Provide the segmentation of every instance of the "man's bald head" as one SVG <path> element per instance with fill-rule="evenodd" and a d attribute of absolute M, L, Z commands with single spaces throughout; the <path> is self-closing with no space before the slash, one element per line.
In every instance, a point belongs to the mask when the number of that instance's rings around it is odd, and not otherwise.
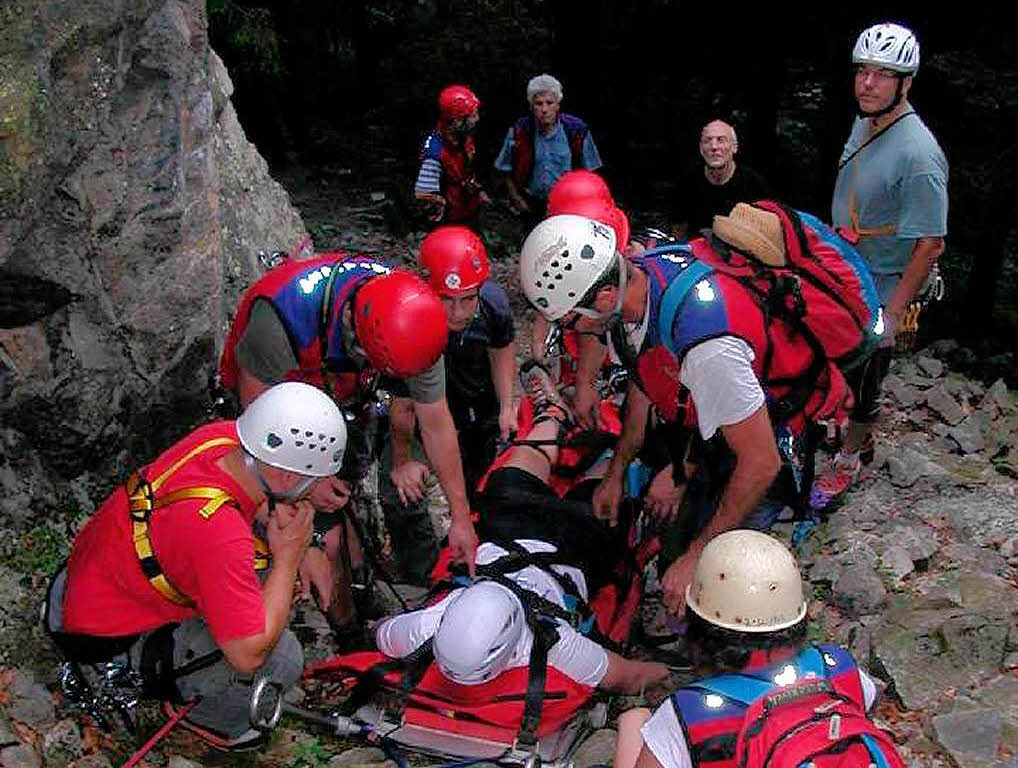
<path fill-rule="evenodd" d="M 738 147 L 735 129 L 729 124 L 719 119 L 707 123 L 702 129 L 700 143 L 700 151 L 705 163 L 709 168 L 718 169 L 725 167 L 734 162 L 734 155 Z"/>

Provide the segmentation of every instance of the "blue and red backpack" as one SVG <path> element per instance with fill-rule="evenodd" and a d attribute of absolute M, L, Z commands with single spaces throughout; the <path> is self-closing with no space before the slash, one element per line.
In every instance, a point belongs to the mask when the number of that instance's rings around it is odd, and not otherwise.
<path fill-rule="evenodd" d="M 647 274 L 651 284 L 651 320 L 646 349 L 637 358 L 637 372 L 641 386 L 666 419 L 696 424 L 692 406 L 682 395 L 679 374 L 685 354 L 699 343 L 727 334 L 743 338 L 754 351 L 753 369 L 766 393 L 772 419 L 797 430 L 807 422 L 844 420 L 852 403 L 852 394 L 844 374 L 864 362 L 879 343 L 882 326 L 876 289 L 861 257 L 849 244 L 816 217 L 765 199 L 752 205 L 777 215 L 781 223 L 787 258 L 785 266 L 770 265 L 711 236 L 692 240 L 688 245 L 670 245 L 648 251 L 635 260 Z"/>
<path fill-rule="evenodd" d="M 750 671 L 707 678 L 681 688 L 670 697 L 689 747 L 692 765 L 714 768 L 868 768 L 905 768 L 891 737 L 868 718 L 858 668 L 851 654 L 835 645 L 810 645 L 787 661 Z"/>

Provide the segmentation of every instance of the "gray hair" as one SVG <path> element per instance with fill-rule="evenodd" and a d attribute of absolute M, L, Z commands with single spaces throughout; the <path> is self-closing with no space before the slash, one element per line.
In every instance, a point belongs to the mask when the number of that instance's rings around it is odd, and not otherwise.
<path fill-rule="evenodd" d="M 545 92 L 549 93 L 554 97 L 555 101 L 561 101 L 563 94 L 562 86 L 559 80 L 549 74 L 545 73 L 532 78 L 528 83 L 527 88 L 527 100 L 532 103 L 535 96 L 540 93 Z"/>

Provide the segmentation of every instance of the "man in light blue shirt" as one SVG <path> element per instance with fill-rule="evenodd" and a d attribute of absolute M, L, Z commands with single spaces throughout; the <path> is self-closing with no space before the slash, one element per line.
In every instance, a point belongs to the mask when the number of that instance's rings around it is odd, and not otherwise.
<path fill-rule="evenodd" d="M 581 119 L 559 111 L 563 88 L 557 79 L 546 73 L 530 79 L 527 88 L 527 97 L 531 107 L 531 114 L 520 118 L 508 131 L 500 153 L 494 164 L 497 169 L 507 173 L 508 192 L 513 209 L 522 216 L 529 215 L 537 220 L 543 217 L 549 191 L 561 175 L 572 169 L 596 170 L 603 164 L 589 129 Z"/>
<path fill-rule="evenodd" d="M 903 329 L 903 320 L 925 284 L 943 250 L 947 226 L 947 161 L 938 143 L 906 99 L 919 63 L 919 45 L 913 33 L 900 25 L 885 23 L 871 27 L 861 34 L 852 53 L 855 70 L 854 88 L 859 113 L 842 155 L 832 203 L 832 222 L 842 235 L 854 244 L 871 269 L 883 306 L 885 343 L 853 383 L 857 401 L 843 447 L 829 471 L 822 471 L 814 488 L 814 503 L 822 506 L 853 483 L 860 467 L 860 452 L 871 438 L 882 381 L 888 369 L 896 333 Z"/>

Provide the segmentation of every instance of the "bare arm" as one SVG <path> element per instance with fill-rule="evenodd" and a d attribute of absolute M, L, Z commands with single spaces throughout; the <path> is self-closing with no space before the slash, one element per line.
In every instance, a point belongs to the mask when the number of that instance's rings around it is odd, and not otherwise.
<path fill-rule="evenodd" d="M 595 428 L 599 426 L 598 397 L 594 384 L 608 348 L 598 340 L 597 336 L 585 333 L 578 336 L 579 355 L 576 377 L 576 391 L 573 401 L 574 410 L 578 423 L 585 428 Z"/>
<path fill-rule="evenodd" d="M 625 694 L 636 695 L 643 693 L 645 689 L 666 679 L 669 674 L 668 667 L 661 663 L 640 661 L 628 659 L 609 651 L 607 670 L 598 687 L 606 691 Z"/>
<path fill-rule="evenodd" d="M 225 641 L 221 647 L 227 662 L 239 672 L 248 675 L 253 674 L 263 665 L 278 641 L 280 635 L 287 624 L 299 565 L 310 541 L 314 511 L 310 503 L 303 501 L 291 505 L 279 503 L 268 525 L 268 539 L 273 558 L 273 567 L 263 586 L 262 593 L 266 617 L 264 631 L 256 635 Z"/>
<path fill-rule="evenodd" d="M 414 402 L 414 408 L 420 427 L 425 451 L 449 504 L 452 521 L 449 533 L 449 541 L 454 559 L 466 563 L 472 575 L 477 541 L 470 515 L 456 430 L 446 399 L 442 398 L 432 403 Z"/>
<path fill-rule="evenodd" d="M 516 372 L 516 341 L 512 341 L 503 348 L 495 348 L 489 347 L 488 352 L 493 384 L 500 404 L 499 421 L 502 440 L 507 440 L 515 421 L 515 415 L 513 399 L 513 391 Z"/>
<path fill-rule="evenodd" d="M 736 466 L 723 493 L 718 509 L 700 534 L 691 542 L 687 551 L 668 568 L 662 581 L 665 605 L 677 616 L 684 608 L 686 587 L 691 582 L 697 561 L 703 549 L 710 540 L 719 534 L 739 526 L 750 511 L 758 504 L 780 469 L 780 460 L 766 407 L 762 406 L 744 420 L 735 424 L 721 427 L 722 432 L 736 459 Z"/>
<path fill-rule="evenodd" d="M 917 240 L 903 275 L 887 305 L 886 310 L 895 322 L 895 327 L 903 314 L 906 306 L 918 293 L 945 248 L 945 240 L 940 237 L 925 237 Z"/>
<path fill-rule="evenodd" d="M 616 521 L 622 493 L 622 482 L 625 469 L 642 446 L 651 401 L 634 383 L 630 382 L 627 389 L 625 418 L 621 435 L 616 443 L 614 452 L 604 476 L 594 492 L 592 503 L 595 514 L 603 519 L 608 519 L 613 525 Z"/>

